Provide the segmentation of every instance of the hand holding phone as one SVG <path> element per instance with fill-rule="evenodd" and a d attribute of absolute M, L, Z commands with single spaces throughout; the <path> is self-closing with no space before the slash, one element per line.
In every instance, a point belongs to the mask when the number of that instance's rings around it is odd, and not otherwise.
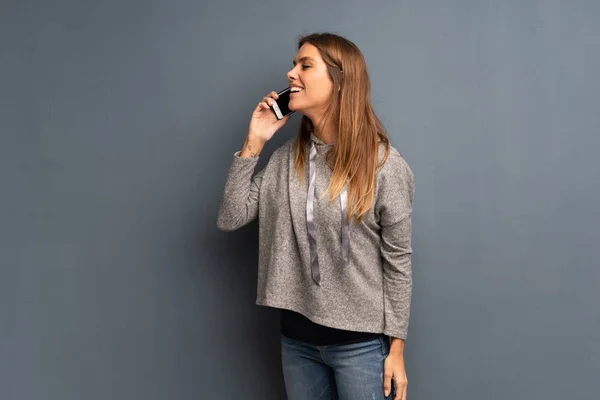
<path fill-rule="evenodd" d="M 289 88 L 279 92 L 283 94 L 283 100 L 277 92 L 272 91 L 259 102 L 252 115 L 249 127 L 248 136 L 254 139 L 258 139 L 263 142 L 270 140 L 277 130 L 279 130 L 291 117 L 292 112 L 288 109 L 289 95 Z M 278 118 L 275 107 L 278 109 L 282 119 Z M 287 89 L 288 96 L 284 95 Z"/>

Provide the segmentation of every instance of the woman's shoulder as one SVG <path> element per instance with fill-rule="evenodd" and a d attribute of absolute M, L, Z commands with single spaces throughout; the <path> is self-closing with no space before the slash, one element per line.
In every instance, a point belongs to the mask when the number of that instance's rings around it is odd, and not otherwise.
<path fill-rule="evenodd" d="M 389 153 L 382 166 L 379 173 L 383 175 L 393 175 L 409 176 L 412 180 L 413 176 L 413 173 L 407 161 L 400 151 L 390 143 L 389 146 Z M 380 143 L 379 148 L 379 157 L 378 162 L 381 163 L 385 156 L 385 149 L 386 147 L 384 143 Z"/>

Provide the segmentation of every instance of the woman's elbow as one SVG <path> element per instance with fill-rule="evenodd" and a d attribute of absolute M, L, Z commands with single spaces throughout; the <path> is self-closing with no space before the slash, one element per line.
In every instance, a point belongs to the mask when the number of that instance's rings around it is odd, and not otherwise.
<path fill-rule="evenodd" d="M 239 228 L 239 224 L 236 223 L 236 221 L 230 218 L 224 217 L 226 216 L 219 215 L 217 219 L 217 225 L 218 229 L 222 231 L 229 232 L 233 231 Z"/>

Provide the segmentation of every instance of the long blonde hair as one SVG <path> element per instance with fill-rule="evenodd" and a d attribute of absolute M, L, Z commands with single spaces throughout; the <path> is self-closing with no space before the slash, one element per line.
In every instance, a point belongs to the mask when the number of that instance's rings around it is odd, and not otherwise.
<path fill-rule="evenodd" d="M 386 161 L 390 151 L 390 143 L 387 133 L 372 107 L 370 99 L 370 81 L 365 59 L 356 45 L 344 37 L 331 33 L 315 33 L 299 38 L 298 49 L 306 42 L 315 46 L 326 64 L 333 83 L 334 90 L 324 115 L 323 122 L 333 117 L 337 124 L 338 130 L 335 144 L 327 154 L 328 159 L 333 161 L 332 177 L 326 191 L 330 193 L 330 204 L 339 196 L 348 178 L 348 218 L 355 216 L 357 223 L 361 223 L 363 217 L 373 205 L 375 192 L 376 172 Z M 299 132 L 295 142 L 296 149 L 295 170 L 303 182 L 307 156 L 306 147 L 309 142 L 314 127 L 309 117 L 303 116 L 300 123 Z M 379 143 L 384 143 L 385 151 L 382 161 L 378 163 Z"/>

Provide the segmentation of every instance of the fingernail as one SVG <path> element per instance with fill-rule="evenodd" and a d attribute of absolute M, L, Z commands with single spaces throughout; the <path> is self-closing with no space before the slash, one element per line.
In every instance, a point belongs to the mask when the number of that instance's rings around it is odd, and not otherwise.
<path fill-rule="evenodd" d="M 384 392 L 385 397 L 388 397 L 389 393 L 388 389 L 387 391 L 386 389 Z"/>

